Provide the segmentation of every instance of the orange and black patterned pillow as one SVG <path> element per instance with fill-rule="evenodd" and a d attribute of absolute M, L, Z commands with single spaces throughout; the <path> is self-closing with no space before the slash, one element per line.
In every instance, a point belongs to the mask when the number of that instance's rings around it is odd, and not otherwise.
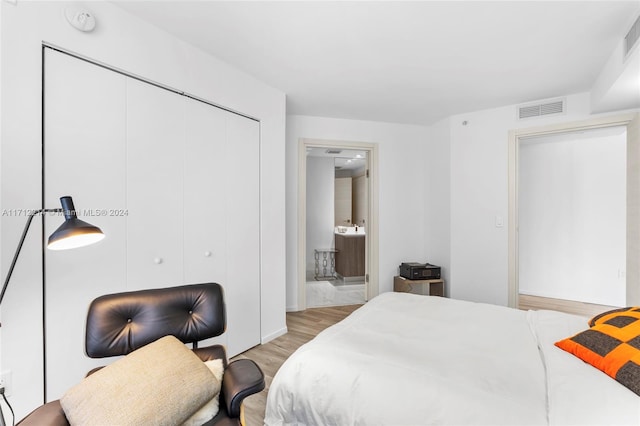
<path fill-rule="evenodd" d="M 566 339 L 556 342 L 555 345 L 579 358 L 604 372 L 640 396 L 640 307 L 629 307 L 606 312 L 595 317 L 589 322 L 591 328 Z"/>
<path fill-rule="evenodd" d="M 611 318 L 615 317 L 625 312 L 629 312 L 633 316 L 637 316 L 640 311 L 640 307 L 626 307 L 612 310 L 604 312 L 593 317 L 588 323 L 590 327 L 603 323 L 607 321 Z"/>

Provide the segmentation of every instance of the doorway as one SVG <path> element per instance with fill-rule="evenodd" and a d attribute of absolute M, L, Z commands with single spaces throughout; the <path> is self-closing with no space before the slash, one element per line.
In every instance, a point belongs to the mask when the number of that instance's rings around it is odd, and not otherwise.
<path fill-rule="evenodd" d="M 622 260 L 623 266 L 617 267 L 615 273 L 624 277 L 624 305 L 634 304 L 640 302 L 640 263 L 637 258 L 640 254 L 640 246 L 636 243 L 640 237 L 640 173 L 638 169 L 640 149 L 640 114 L 628 114 L 601 118 L 583 122 L 514 131 L 510 131 L 509 144 L 509 306 L 517 308 L 521 283 L 521 269 L 531 259 L 523 259 L 528 255 L 521 239 L 527 231 L 520 229 L 521 221 L 524 217 L 520 211 L 520 195 L 521 180 L 520 159 L 522 143 L 537 137 L 565 135 L 575 132 L 585 132 L 596 129 L 601 129 L 605 132 L 616 132 L 615 127 L 622 127 L 626 132 L 626 159 L 623 164 L 626 183 L 624 210 L 626 214 L 626 220 L 622 232 L 624 256 Z M 536 267 L 547 268 L 549 264 L 544 262 Z M 599 224 L 605 228 L 607 224 Z"/>
<path fill-rule="evenodd" d="M 366 230 L 368 207 L 368 156 L 366 151 L 332 148 L 307 147 L 307 172 L 306 191 L 307 195 L 306 226 L 306 307 L 318 307 L 363 304 L 366 298 Z"/>
<path fill-rule="evenodd" d="M 598 305 L 620 307 L 625 305 L 626 217 L 626 126 L 619 126 L 520 139 L 519 151 L 518 201 L 519 223 L 519 306 L 532 297 L 557 299 Z"/>
<path fill-rule="evenodd" d="M 359 142 L 300 139 L 299 145 L 298 264 L 298 309 L 303 310 L 310 307 L 363 303 L 378 294 L 377 178 L 377 144 Z"/>

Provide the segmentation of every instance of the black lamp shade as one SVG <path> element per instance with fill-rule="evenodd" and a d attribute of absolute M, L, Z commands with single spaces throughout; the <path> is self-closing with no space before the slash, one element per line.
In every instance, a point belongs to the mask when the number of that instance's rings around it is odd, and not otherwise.
<path fill-rule="evenodd" d="M 71 196 L 60 197 L 62 209 L 42 209 L 34 210 L 29 216 L 23 231 L 1 291 L 0 292 L 0 304 L 3 299 L 22 248 L 30 226 L 35 215 L 51 212 L 63 212 L 65 217 L 65 222 L 49 237 L 48 244 L 48 248 L 52 250 L 62 250 L 76 248 L 95 243 L 103 239 L 104 235 L 100 229 L 77 218 L 77 217 Z M 2 416 L 0 409 L 0 425 L 5 425 Z"/>
<path fill-rule="evenodd" d="M 103 239 L 104 235 L 100 229 L 81 220 L 76 218 L 72 219 L 68 219 L 49 237 L 47 247 L 51 250 L 62 250 L 76 248 L 95 243 Z"/>
<path fill-rule="evenodd" d="M 54 232 L 49 237 L 47 247 L 51 250 L 63 250 L 81 247 L 98 242 L 104 238 L 104 234 L 99 228 L 77 218 L 74 206 L 71 197 L 61 197 L 62 208 L 65 219 L 64 223 Z"/>

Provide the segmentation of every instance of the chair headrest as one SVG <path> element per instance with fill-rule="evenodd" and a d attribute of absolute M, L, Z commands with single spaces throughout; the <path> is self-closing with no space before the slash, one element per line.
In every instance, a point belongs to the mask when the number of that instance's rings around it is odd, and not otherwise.
<path fill-rule="evenodd" d="M 166 335 L 172 335 L 185 343 L 190 343 L 221 335 L 226 330 L 226 317 L 223 288 L 217 283 L 207 283 L 119 293 L 101 296 L 94 300 L 90 305 L 87 317 L 85 345 L 87 356 L 94 358 L 99 358 L 127 354 Z"/>

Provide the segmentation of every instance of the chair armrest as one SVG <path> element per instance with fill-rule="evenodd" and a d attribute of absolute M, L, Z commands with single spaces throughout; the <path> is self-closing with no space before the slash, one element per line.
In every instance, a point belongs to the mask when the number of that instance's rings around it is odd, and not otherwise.
<path fill-rule="evenodd" d="M 230 363 L 224 372 L 221 395 L 224 399 L 229 416 L 237 419 L 240 415 L 242 402 L 246 397 L 259 392 L 265 388 L 264 374 L 259 367 L 254 361 L 247 359 L 240 359 Z"/>
<path fill-rule="evenodd" d="M 69 426 L 68 420 L 67 420 L 60 404 L 59 400 L 55 400 L 39 407 L 33 411 L 17 424 L 21 426 L 40 426 L 44 425 L 53 426 Z"/>
<path fill-rule="evenodd" d="M 221 345 L 213 345 L 204 347 L 193 349 L 193 351 L 203 362 L 216 359 L 223 359 L 223 365 L 226 369 L 227 365 L 226 349 Z"/>

